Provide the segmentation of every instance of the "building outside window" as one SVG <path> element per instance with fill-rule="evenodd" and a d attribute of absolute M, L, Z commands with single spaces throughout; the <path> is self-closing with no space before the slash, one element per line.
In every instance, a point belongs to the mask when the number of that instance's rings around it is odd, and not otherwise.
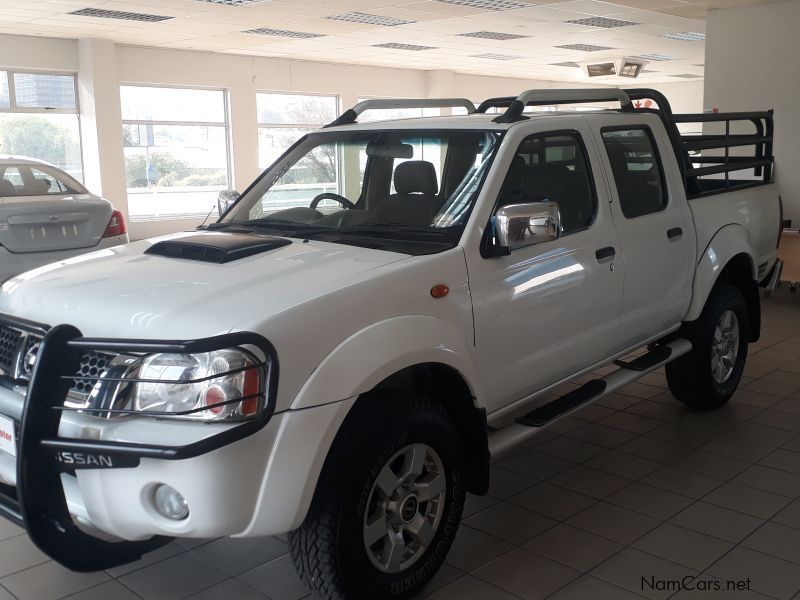
<path fill-rule="evenodd" d="M 259 134 L 259 168 L 266 169 L 302 136 L 323 126 L 335 119 L 338 114 L 338 97 L 334 95 L 317 95 L 259 92 L 257 96 L 257 107 Z M 334 158 L 330 157 L 328 161 L 329 168 L 333 168 Z"/>
<path fill-rule="evenodd" d="M 331 95 L 317 95 L 257 92 L 258 133 L 259 147 L 259 168 L 265 169 L 278 159 L 285 151 L 304 135 L 321 127 L 335 119 L 338 114 L 338 97 Z M 344 180 L 340 168 L 342 157 L 337 145 L 323 144 L 307 155 L 274 188 L 285 207 L 308 206 L 307 197 L 326 192 L 338 192 L 339 184 Z M 340 205 L 331 200 L 324 200 L 317 206 L 323 210 Z"/>
<path fill-rule="evenodd" d="M 422 160 L 432 163 L 437 175 L 437 180 L 441 185 L 441 176 L 447 152 L 447 141 L 429 137 L 422 139 L 410 137 L 402 141 L 413 146 L 414 160 Z M 443 110 L 439 108 L 390 108 L 388 109 L 374 109 L 366 111 L 358 118 L 358 122 L 367 122 L 441 116 Z M 362 178 L 366 167 L 367 155 L 362 153 L 360 164 Z M 395 168 L 399 164 L 412 159 L 396 159 L 394 164 Z M 452 110 L 454 115 L 459 114 L 459 108 L 455 106 Z M 359 102 L 378 98 L 362 97 Z M 394 182 L 392 182 L 390 192 L 395 194 Z M 467 110 L 461 109 L 465 115 Z"/>
<path fill-rule="evenodd" d="M 79 118 L 75 74 L 66 74 L 0 70 L 0 154 L 22 155 L 51 163 L 79 180 L 83 180 Z"/>
<path fill-rule="evenodd" d="M 123 126 L 122 132 L 130 218 L 134 220 L 143 220 L 207 215 L 215 207 L 219 191 L 230 187 L 229 145 L 227 100 L 224 90 L 123 85 L 120 89 Z"/>

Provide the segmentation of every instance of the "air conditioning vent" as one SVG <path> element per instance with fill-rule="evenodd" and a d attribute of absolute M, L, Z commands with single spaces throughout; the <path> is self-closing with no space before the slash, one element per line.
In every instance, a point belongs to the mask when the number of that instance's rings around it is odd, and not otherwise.
<path fill-rule="evenodd" d="M 592 64 L 586 65 L 586 70 L 589 77 L 593 77 L 612 76 L 616 74 L 616 68 L 613 62 L 606 62 L 602 63 Z"/>
<path fill-rule="evenodd" d="M 486 10 L 499 11 L 514 10 L 526 8 L 531 8 L 531 4 L 520 2 L 513 0 L 435 0 L 439 2 L 473 8 Z"/>
<path fill-rule="evenodd" d="M 687 79 L 696 79 L 701 78 L 704 76 L 695 74 L 681 73 L 683 74 L 670 74 L 671 77 Z"/>
<path fill-rule="evenodd" d="M 382 44 L 373 45 L 372 47 L 381 48 L 401 50 L 412 51 L 419 51 L 435 49 L 436 47 L 409 44 L 399 43 L 386 43 Z"/>
<path fill-rule="evenodd" d="M 415 21 L 386 16 L 376 15 L 359 12 L 350 12 L 341 14 L 327 17 L 327 19 L 380 26 L 395 26 L 414 23 Z"/>
<path fill-rule="evenodd" d="M 236 6 L 240 6 L 256 2 L 259 2 L 263 0 L 197 0 L 200 1 L 207 2 L 216 4 Z"/>
<path fill-rule="evenodd" d="M 557 48 L 573 50 L 587 52 L 593 52 L 613 49 L 614 48 L 602 46 L 590 44 L 580 43 L 575 44 L 568 44 L 564 45 L 556 46 Z"/>
<path fill-rule="evenodd" d="M 686 41 L 703 41 L 707 38 L 704 33 L 690 32 L 685 32 L 681 33 L 671 34 L 666 34 L 664 37 L 675 40 Z"/>
<path fill-rule="evenodd" d="M 646 63 L 645 61 L 638 60 L 627 58 L 622 58 L 619 63 L 618 74 L 620 77 L 631 78 L 637 78 L 642 73 Z"/>
<path fill-rule="evenodd" d="M 550 66 L 558 66 L 572 68 L 580 68 L 580 64 L 576 62 L 568 61 L 564 61 L 566 62 L 552 63 L 551 62 Z"/>
<path fill-rule="evenodd" d="M 636 56 L 640 59 L 648 61 L 659 61 L 657 62 L 665 61 L 674 60 L 678 57 L 656 53 L 647 53 Z"/>
<path fill-rule="evenodd" d="M 522 58 L 521 56 L 504 54 L 490 53 L 483 53 L 485 54 L 473 55 L 471 56 L 474 58 L 488 59 L 495 60 L 503 60 L 501 61 L 510 60 L 514 60 Z"/>
<path fill-rule="evenodd" d="M 615 28 L 636 25 L 640 23 L 630 21 L 603 17 L 590 17 L 586 18 L 565 21 L 566 23 L 593 27 L 606 28 Z"/>
<path fill-rule="evenodd" d="M 486 31 L 478 31 L 476 32 L 457 34 L 458 36 L 485 39 L 498 40 L 502 41 L 516 39 L 521 39 L 531 37 L 524 35 Z"/>
<path fill-rule="evenodd" d="M 68 13 L 69 14 L 79 16 L 103 18 L 123 20 L 151 22 L 158 22 L 173 19 L 173 16 L 169 16 L 141 13 L 136 13 L 101 9 L 91 8 L 84 8 Z"/>
<path fill-rule="evenodd" d="M 242 33 L 245 33 L 281 37 L 300 39 L 306 39 L 324 37 L 323 34 L 310 33 L 276 29 L 266 28 L 257 28 L 255 29 L 247 30 Z M 209 2 L 213 0 L 205 0 Z"/>

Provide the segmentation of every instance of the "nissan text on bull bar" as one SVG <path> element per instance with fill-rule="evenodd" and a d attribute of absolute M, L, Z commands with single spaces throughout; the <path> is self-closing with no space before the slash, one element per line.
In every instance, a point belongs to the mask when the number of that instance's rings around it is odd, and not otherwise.
<path fill-rule="evenodd" d="M 103 570 L 133 561 L 175 538 L 288 536 L 294 565 L 306 585 L 322 599 L 406 599 L 419 592 L 440 568 L 458 530 L 466 493 L 486 494 L 490 461 L 506 456 L 562 416 L 664 366 L 671 394 L 696 411 L 725 405 L 739 384 L 750 343 L 760 338 L 760 286 L 774 288 L 781 275 L 777 254 L 782 208 L 773 177 L 773 112 L 674 115 L 665 96 L 651 89 L 533 90 L 485 101 L 477 108 L 466 99 L 372 100 L 360 103 L 324 128 L 303 137 L 241 194 L 228 193 L 218 221 L 195 230 L 110 248 L 35 269 L 5 282 L 0 293 L 0 514 L 22 526 L 42 552 L 74 571 Z M 463 109 L 464 115 L 358 123 L 366 110 L 409 107 Z M 538 105 L 613 104 L 615 109 L 537 113 Z M 560 397 L 552 392 L 562 383 L 583 375 L 584 384 Z M 702 123 L 704 135 L 681 135 L 677 123 Z M 632 101 L 651 99 L 658 108 L 634 109 Z"/>

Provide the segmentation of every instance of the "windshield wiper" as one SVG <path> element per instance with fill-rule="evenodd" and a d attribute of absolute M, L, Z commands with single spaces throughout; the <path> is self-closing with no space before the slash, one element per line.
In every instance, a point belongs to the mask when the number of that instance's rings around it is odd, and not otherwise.
<path fill-rule="evenodd" d="M 336 228 L 337 232 L 353 233 L 372 232 L 403 232 L 431 234 L 439 235 L 449 233 L 449 228 L 438 228 L 431 226 L 419 226 L 401 223 L 369 223 L 350 227 Z"/>
<path fill-rule="evenodd" d="M 314 228 L 316 227 L 308 223 L 290 220 L 266 218 L 262 218 L 258 219 L 253 219 L 239 223 L 239 225 L 257 227 L 276 227 L 296 229 L 301 228 L 301 229 Z"/>
<path fill-rule="evenodd" d="M 233 221 L 218 223 L 212 223 L 206 226 L 205 229 L 213 230 L 231 227 L 248 228 L 260 228 L 275 229 L 289 232 L 310 230 L 315 231 L 326 231 L 331 228 L 323 227 L 318 227 L 307 223 L 296 221 L 280 219 L 262 218 L 239 222 Z"/>

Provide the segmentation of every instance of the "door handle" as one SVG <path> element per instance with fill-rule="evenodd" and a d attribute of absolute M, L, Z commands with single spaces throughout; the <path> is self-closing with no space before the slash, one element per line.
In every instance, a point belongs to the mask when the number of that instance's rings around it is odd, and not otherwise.
<path fill-rule="evenodd" d="M 678 227 L 673 227 L 675 228 L 670 228 L 667 232 L 667 236 L 669 240 L 676 239 L 680 237 L 681 237 L 683 233 L 682 228 Z"/>
<path fill-rule="evenodd" d="M 597 250 L 595 254 L 598 262 L 602 262 L 611 259 L 615 258 L 615 249 L 609 245 L 608 247 L 604 247 Z"/>

